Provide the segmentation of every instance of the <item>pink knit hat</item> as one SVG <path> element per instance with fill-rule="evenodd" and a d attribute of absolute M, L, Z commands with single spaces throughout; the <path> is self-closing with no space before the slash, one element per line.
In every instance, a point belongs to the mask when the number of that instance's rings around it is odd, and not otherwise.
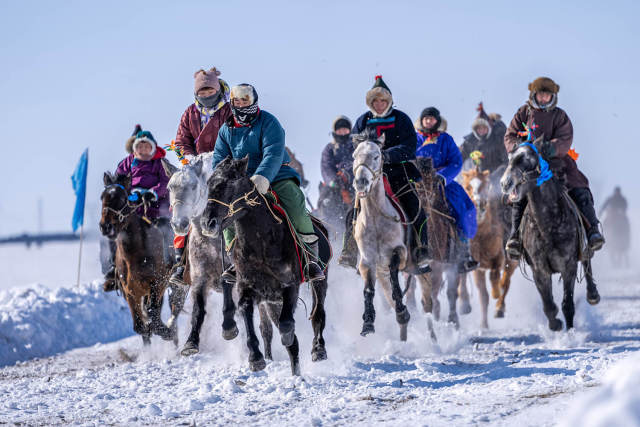
<path fill-rule="evenodd" d="M 197 94 L 199 90 L 203 88 L 208 87 L 215 89 L 218 91 L 220 90 L 220 84 L 218 78 L 218 76 L 222 73 L 214 67 L 206 71 L 202 69 L 197 71 L 194 75 L 195 82 L 194 83 L 194 93 Z"/>

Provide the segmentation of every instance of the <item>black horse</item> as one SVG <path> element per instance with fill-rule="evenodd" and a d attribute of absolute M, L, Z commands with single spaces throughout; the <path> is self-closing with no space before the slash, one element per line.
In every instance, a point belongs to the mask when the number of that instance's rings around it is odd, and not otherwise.
<path fill-rule="evenodd" d="M 581 253 L 581 233 L 583 233 L 578 212 L 557 175 L 539 184 L 538 179 L 541 175 L 542 154 L 549 152 L 548 143 L 543 143 L 539 137 L 533 144 L 522 144 L 510 157 L 508 166 L 501 180 L 502 192 L 506 194 L 511 202 L 520 202 L 526 198 L 528 204 L 522 228 L 523 254 L 527 263 L 531 266 L 535 283 L 543 302 L 543 308 L 551 330 L 557 331 L 562 328 L 562 322 L 556 318 L 559 309 L 553 301 L 552 288 L 552 274 L 560 273 L 563 281 L 564 289 L 562 307 L 567 329 L 572 328 L 575 310 L 573 296 L 578 264 L 581 258 L 587 282 L 587 301 L 593 305 L 598 303 L 600 298 L 592 274 L 590 260 Z"/>
<path fill-rule="evenodd" d="M 265 197 L 261 196 L 247 175 L 248 157 L 237 161 L 228 156 L 217 167 L 208 182 L 209 188 L 208 203 L 202 217 L 202 233 L 215 236 L 233 224 L 236 232 L 236 240 L 233 250 L 237 274 L 237 289 L 239 296 L 239 305 L 245 322 L 250 368 L 254 370 L 264 369 L 265 362 L 259 347 L 253 323 L 253 310 L 256 303 L 267 302 L 270 316 L 280 331 L 282 344 L 287 348 L 291 363 L 292 374 L 298 375 L 300 371 L 298 358 L 299 346 L 295 331 L 294 312 L 298 297 L 299 285 L 302 281 L 296 247 L 288 225 L 274 215 Z M 312 356 L 314 361 L 327 359 L 323 333 L 325 322 L 324 302 L 327 288 L 327 280 L 312 282 L 313 306 L 311 317 L 314 333 Z M 328 248 L 326 240 L 321 239 L 319 247 L 322 259 Z M 224 311 L 225 321 L 235 313 Z"/>

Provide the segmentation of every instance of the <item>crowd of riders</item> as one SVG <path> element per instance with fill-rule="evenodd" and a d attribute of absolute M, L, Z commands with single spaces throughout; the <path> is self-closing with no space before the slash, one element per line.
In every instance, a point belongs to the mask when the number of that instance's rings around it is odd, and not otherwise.
<path fill-rule="evenodd" d="M 355 268 L 358 257 L 351 226 L 357 213 L 353 208 L 352 169 L 354 147 L 352 136 L 359 134 L 381 141 L 384 175 L 410 223 L 410 255 L 417 266 L 428 269 L 429 261 L 427 217 L 419 201 L 415 187 L 423 179 L 414 161 L 420 158 L 430 158 L 457 226 L 460 245 L 458 270 L 463 273 L 473 270 L 478 265 L 469 252 L 469 241 L 476 233 L 476 212 L 473 203 L 456 180 L 462 169 L 475 168 L 492 172 L 507 164 L 509 154 L 521 144 L 526 133 L 533 138 L 542 137 L 553 147 L 545 156 L 554 175 L 561 177 L 569 194 L 585 219 L 588 242 L 592 250 L 599 250 L 604 243 L 587 178 L 578 168 L 572 152 L 573 128 L 567 112 L 558 107 L 559 86 L 550 78 L 540 77 L 528 85 L 529 95 L 527 102 L 519 108 L 507 127 L 499 114 L 487 114 L 480 102 L 477 117 L 459 147 L 446 131 L 446 123 L 439 110 L 432 106 L 424 109 L 414 124 L 407 114 L 395 108 L 392 92 L 380 76 L 376 76 L 373 86 L 365 95 L 366 111 L 353 123 L 344 115 L 337 116 L 331 128 L 332 141 L 322 150 L 321 164 L 320 205 L 342 203 L 347 206 L 344 241 L 338 263 Z M 220 77 L 220 70 L 198 70 L 194 75 L 193 103 L 186 108 L 179 122 L 174 144 L 188 161 L 196 155 L 213 151 L 214 166 L 228 156 L 235 158 L 249 157 L 248 172 L 257 192 L 264 195 L 271 190 L 276 194 L 297 232 L 311 251 L 317 253 L 317 241 L 306 205 L 306 198 L 300 187 L 303 178 L 292 166 L 289 152 L 285 145 L 285 130 L 276 117 L 259 107 L 257 89 L 249 84 L 240 84 L 232 87 Z M 143 200 L 144 209 L 139 212 L 164 230 L 168 247 L 173 248 L 175 265 L 170 282 L 183 286 L 185 236 L 173 236 L 169 227 L 168 178 L 162 166 L 166 154 L 149 131 L 138 126 L 126 143 L 127 156 L 118 164 L 116 174 L 131 175 L 132 181 L 131 200 Z M 511 258 L 521 257 L 520 224 L 527 204 L 525 199 L 511 205 L 512 225 L 506 249 Z M 104 291 L 115 290 L 114 247 L 110 245 L 110 261 L 105 277 Z M 323 270 L 313 262 L 309 266 L 309 280 L 323 279 Z M 234 231 L 229 227 L 223 234 L 228 247 L 233 243 Z M 226 280 L 234 280 L 235 271 L 232 264 L 224 273 Z M 618 196 L 607 204 L 622 204 Z"/>

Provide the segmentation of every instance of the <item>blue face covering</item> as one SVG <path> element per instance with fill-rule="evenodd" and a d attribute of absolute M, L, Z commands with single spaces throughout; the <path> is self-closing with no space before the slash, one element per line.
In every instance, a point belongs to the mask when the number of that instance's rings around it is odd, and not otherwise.
<path fill-rule="evenodd" d="M 553 175 L 552 171 L 550 170 L 548 162 L 542 158 L 542 157 L 539 153 L 537 148 L 533 144 L 528 142 L 524 142 L 519 145 L 520 147 L 525 146 L 531 147 L 538 156 L 538 160 L 540 169 L 540 174 L 536 181 L 537 186 L 541 186 L 545 182 L 550 179 Z"/>

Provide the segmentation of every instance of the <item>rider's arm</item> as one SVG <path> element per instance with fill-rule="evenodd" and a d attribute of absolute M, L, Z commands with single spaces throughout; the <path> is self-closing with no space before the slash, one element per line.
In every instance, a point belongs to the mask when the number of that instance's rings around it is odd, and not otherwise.
<path fill-rule="evenodd" d="M 115 174 L 117 175 L 121 175 L 125 176 L 130 174 L 131 172 L 131 163 L 133 158 L 133 154 L 130 154 L 130 155 L 121 161 L 120 162 L 117 167 L 116 170 Z"/>
<path fill-rule="evenodd" d="M 197 155 L 196 150 L 194 142 L 195 139 L 190 130 L 189 123 L 189 112 L 194 106 L 189 106 L 182 115 L 177 132 L 175 140 L 176 146 L 180 148 L 184 155 Z"/>
<path fill-rule="evenodd" d="M 224 124 L 218 133 L 217 139 L 214 147 L 213 162 L 213 169 L 223 160 L 227 157 L 232 155 L 232 153 L 229 144 L 230 131 L 228 125 Z"/>
<path fill-rule="evenodd" d="M 262 127 L 262 159 L 255 172 L 254 175 L 260 175 L 264 177 L 270 182 L 275 178 L 282 166 L 285 150 L 285 131 L 275 117 L 271 116 L 267 116 L 263 118 Z"/>
<path fill-rule="evenodd" d="M 559 110 L 553 124 L 554 127 L 551 140 L 556 150 L 555 155 L 557 157 L 564 157 L 568 152 L 571 147 L 573 138 L 573 129 L 572 124 L 567 114 L 562 109 L 557 109 Z"/>
<path fill-rule="evenodd" d="M 331 144 L 328 144 L 324 149 L 322 153 L 321 164 L 321 171 L 324 183 L 329 186 L 329 183 L 337 178 L 337 171 L 338 173 L 336 162 Z"/>
<path fill-rule="evenodd" d="M 400 163 L 405 161 L 414 160 L 416 157 L 417 135 L 410 119 L 406 114 L 396 110 L 396 121 L 395 126 L 398 137 L 398 145 L 388 148 L 385 151 L 388 157 L 390 163 Z"/>
<path fill-rule="evenodd" d="M 169 181 L 169 177 L 165 171 L 162 165 L 162 160 L 157 160 L 156 171 L 158 179 L 158 183 L 150 189 L 154 191 L 158 199 L 158 200 L 164 198 L 168 196 L 168 190 L 167 185 Z"/>
<path fill-rule="evenodd" d="M 504 141 L 505 148 L 507 153 L 511 153 L 521 142 L 521 138 L 517 133 L 524 130 L 522 123 L 526 123 L 527 119 L 527 106 L 525 105 L 520 108 L 516 113 L 513 118 L 505 134 Z"/>
<path fill-rule="evenodd" d="M 460 173 L 462 166 L 462 156 L 460 151 L 452 138 L 449 134 L 445 133 L 441 135 L 445 153 L 446 154 L 444 167 L 437 172 L 444 177 L 447 185 L 454 180 L 456 176 Z"/>

